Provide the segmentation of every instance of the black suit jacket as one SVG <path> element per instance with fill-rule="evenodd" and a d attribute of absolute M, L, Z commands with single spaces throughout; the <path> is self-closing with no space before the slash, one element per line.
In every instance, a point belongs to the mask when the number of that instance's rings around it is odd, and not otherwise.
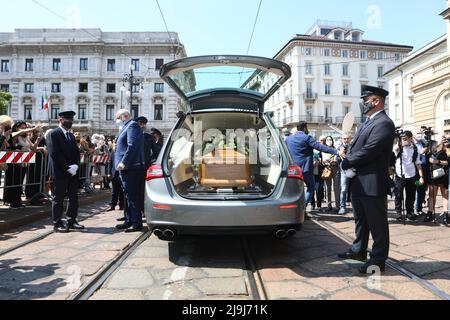
<path fill-rule="evenodd" d="M 80 166 L 80 153 L 74 136 L 70 132 L 71 138 L 71 142 L 68 141 L 61 128 L 57 128 L 50 132 L 46 140 L 49 155 L 48 162 L 48 171 L 52 180 L 59 180 L 69 178 L 72 176 L 67 171 L 71 165 L 76 165 Z"/>
<path fill-rule="evenodd" d="M 144 133 L 144 155 L 145 159 L 146 169 L 148 169 L 152 162 L 158 157 L 160 150 L 161 150 L 159 146 L 155 141 L 154 136 L 148 133 Z"/>
<path fill-rule="evenodd" d="M 384 111 L 375 116 L 367 127 L 363 130 L 359 130 L 349 149 L 347 157 L 342 164 L 342 168 L 345 170 L 352 168 L 356 169 L 357 176 L 351 180 L 351 190 L 354 195 L 378 197 L 386 196 L 389 192 L 389 187 L 388 168 L 392 151 L 395 134 L 395 126 L 393 122 Z"/>

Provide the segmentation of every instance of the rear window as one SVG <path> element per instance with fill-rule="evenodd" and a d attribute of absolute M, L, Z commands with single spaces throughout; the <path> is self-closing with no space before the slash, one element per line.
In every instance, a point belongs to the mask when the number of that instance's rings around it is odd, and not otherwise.
<path fill-rule="evenodd" d="M 170 178 L 176 190 L 181 196 L 195 198 L 246 198 L 251 199 L 265 197 L 272 194 L 280 178 L 282 170 L 282 158 L 279 143 L 279 137 L 273 137 L 265 121 L 256 114 L 248 114 L 235 112 L 227 113 L 218 112 L 192 115 L 187 117 L 179 129 L 175 130 L 168 145 L 169 150 L 168 165 Z"/>

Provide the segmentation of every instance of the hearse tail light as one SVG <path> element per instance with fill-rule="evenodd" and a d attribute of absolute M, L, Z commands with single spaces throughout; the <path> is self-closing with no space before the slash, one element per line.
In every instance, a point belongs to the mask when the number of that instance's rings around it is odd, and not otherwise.
<path fill-rule="evenodd" d="M 160 165 L 153 165 L 151 166 L 150 166 L 147 172 L 146 181 L 150 181 L 155 179 L 159 179 L 164 177 L 163 172 L 162 166 Z"/>
<path fill-rule="evenodd" d="M 299 166 L 291 165 L 290 164 L 288 171 L 288 178 L 295 179 L 304 180 L 304 177 L 301 169 Z"/>

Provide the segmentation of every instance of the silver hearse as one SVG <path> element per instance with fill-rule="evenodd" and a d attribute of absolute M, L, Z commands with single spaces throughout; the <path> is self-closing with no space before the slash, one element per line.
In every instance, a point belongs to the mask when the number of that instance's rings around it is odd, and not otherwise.
<path fill-rule="evenodd" d="M 159 75 L 177 92 L 183 102 L 184 111 L 178 113 L 179 120 L 166 142 L 156 163 L 149 168 L 147 174 L 145 210 L 148 225 L 155 235 L 162 239 L 173 239 L 176 235 L 195 234 L 213 235 L 235 233 L 239 234 L 260 233 L 272 234 L 279 238 L 291 237 L 300 230 L 305 218 L 304 187 L 301 169 L 293 164 L 285 143 L 272 119 L 273 115 L 264 111 L 264 104 L 291 76 L 291 67 L 279 61 L 260 57 L 226 55 L 194 57 L 174 61 L 163 66 Z"/>

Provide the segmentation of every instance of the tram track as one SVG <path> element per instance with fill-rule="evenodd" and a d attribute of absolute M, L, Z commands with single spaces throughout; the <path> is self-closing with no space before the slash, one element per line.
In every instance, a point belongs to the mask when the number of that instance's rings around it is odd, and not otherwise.
<path fill-rule="evenodd" d="M 68 300 L 77 301 L 87 301 L 100 289 L 116 270 L 118 270 L 121 266 L 133 253 L 136 249 L 152 235 L 152 231 L 148 231 L 143 233 L 136 239 L 126 248 L 114 259 L 107 264 L 91 278 L 76 292 L 68 298 Z"/>
<path fill-rule="evenodd" d="M 431 282 L 424 279 L 403 267 L 399 265 L 399 261 L 396 260 L 389 257 L 385 264 L 400 274 L 410 279 L 440 299 L 445 300 L 450 300 L 450 295 L 443 291 L 437 287 Z M 339 238 L 344 241 L 350 244 L 355 240 L 350 236 L 344 233 L 330 224 L 324 221 L 320 221 L 320 216 L 313 215 L 314 219 L 313 222 L 332 233 Z"/>
<path fill-rule="evenodd" d="M 241 241 L 246 269 L 247 276 L 248 286 L 250 290 L 250 293 L 252 300 L 260 301 L 265 300 L 269 300 L 268 294 L 266 289 L 261 275 L 258 269 L 254 258 L 249 246 L 247 237 L 242 237 Z"/>

